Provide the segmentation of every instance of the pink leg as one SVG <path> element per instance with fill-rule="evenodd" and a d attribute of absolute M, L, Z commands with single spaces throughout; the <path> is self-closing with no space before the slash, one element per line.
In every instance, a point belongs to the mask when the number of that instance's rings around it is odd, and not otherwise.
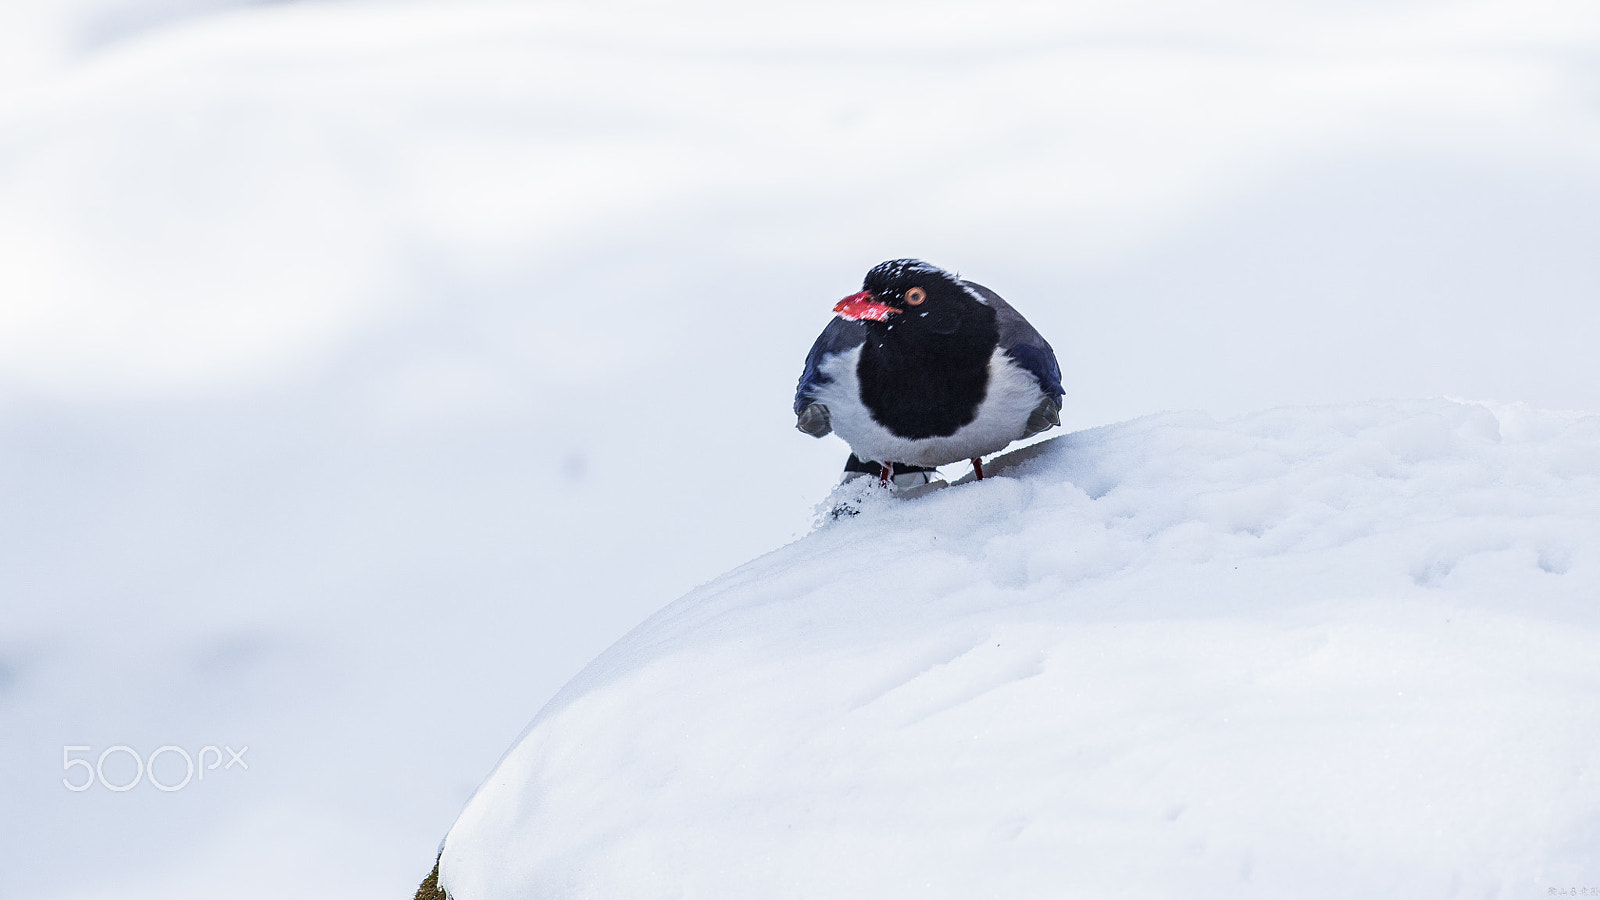
<path fill-rule="evenodd" d="M 892 464 L 885 463 L 881 465 L 880 476 L 880 486 L 888 487 L 892 476 Z"/>
<path fill-rule="evenodd" d="M 983 480 L 984 477 L 981 458 L 974 458 L 971 460 L 977 480 Z"/>

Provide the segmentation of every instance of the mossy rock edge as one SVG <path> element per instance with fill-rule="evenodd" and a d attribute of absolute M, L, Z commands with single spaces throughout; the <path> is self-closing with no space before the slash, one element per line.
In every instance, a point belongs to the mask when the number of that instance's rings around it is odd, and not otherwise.
<path fill-rule="evenodd" d="M 438 883 L 439 873 L 439 863 L 437 857 L 435 864 L 431 872 L 423 881 L 416 892 L 414 900 L 449 900 L 448 896 L 444 890 L 440 888 Z"/>

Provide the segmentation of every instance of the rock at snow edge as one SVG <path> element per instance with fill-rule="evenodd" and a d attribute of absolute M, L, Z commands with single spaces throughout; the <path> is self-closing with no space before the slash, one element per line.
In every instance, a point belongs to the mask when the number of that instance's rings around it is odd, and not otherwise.
<path fill-rule="evenodd" d="M 1600 560 L 1600 418 L 1439 400 L 1272 411 L 1219 423 L 1194 414 L 1156 416 L 1065 436 L 1031 448 L 1002 475 L 907 502 L 880 503 L 736 570 L 663 609 L 601 656 L 550 702 L 470 802 L 445 841 L 437 879 L 455 900 L 540 897 L 1528 896 L 1571 885 L 1600 885 Z"/>

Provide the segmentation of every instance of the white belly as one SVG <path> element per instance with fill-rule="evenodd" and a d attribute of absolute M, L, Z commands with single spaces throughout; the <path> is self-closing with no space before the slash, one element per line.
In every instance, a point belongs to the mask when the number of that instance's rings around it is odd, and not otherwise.
<path fill-rule="evenodd" d="M 1004 351 L 997 348 L 989 362 L 989 379 L 986 394 L 973 421 L 949 436 L 912 439 L 897 436 L 874 420 L 860 399 L 857 365 L 863 348 L 858 346 L 825 362 L 820 370 L 832 380 L 815 393 L 815 399 L 828 407 L 833 431 L 848 443 L 858 458 L 876 462 L 896 462 L 922 466 L 938 466 L 995 453 L 1023 436 L 1029 416 L 1044 397 L 1031 373 L 1014 365 Z"/>

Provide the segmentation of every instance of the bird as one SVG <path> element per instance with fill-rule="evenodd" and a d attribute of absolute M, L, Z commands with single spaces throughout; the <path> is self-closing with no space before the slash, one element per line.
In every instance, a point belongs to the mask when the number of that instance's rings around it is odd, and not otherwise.
<path fill-rule="evenodd" d="M 816 339 L 806 359 L 793 402 L 797 429 L 818 439 L 835 432 L 852 450 L 843 478 L 875 473 L 884 485 L 927 482 L 936 467 L 970 459 L 977 479 L 983 479 L 982 457 L 1058 425 L 1063 393 L 1060 370 L 1052 347 L 1030 323 L 994 291 L 919 259 L 894 259 L 870 268 L 860 290 L 834 305 L 835 316 Z"/>

